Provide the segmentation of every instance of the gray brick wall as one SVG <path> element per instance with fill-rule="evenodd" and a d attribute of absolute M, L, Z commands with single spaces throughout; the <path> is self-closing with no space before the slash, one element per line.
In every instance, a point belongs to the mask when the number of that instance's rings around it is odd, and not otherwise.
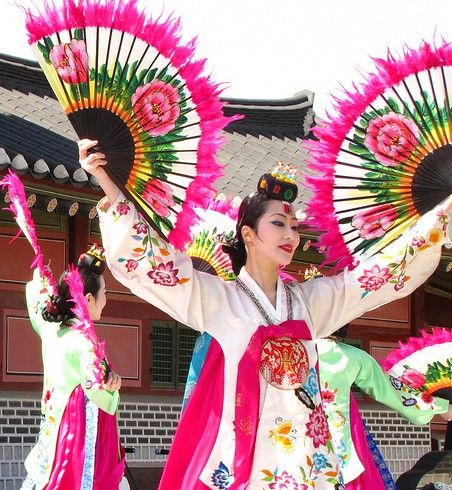
<path fill-rule="evenodd" d="M 141 397 L 124 396 L 120 408 L 119 426 L 121 438 L 125 447 L 134 448 L 135 453 L 126 455 L 129 466 L 163 466 L 165 457 L 156 453 L 156 448 L 169 448 L 178 422 L 180 404 L 170 400 L 152 399 Z M 40 395 L 27 393 L 2 393 L 0 397 L 0 490 L 18 490 L 25 475 L 23 462 L 36 440 L 39 424 Z M 362 414 L 374 436 L 386 461 L 395 478 L 408 469 L 425 453 L 429 451 L 430 439 L 430 430 L 428 426 L 418 427 L 411 424 L 391 410 L 370 410 L 364 409 Z"/>
<path fill-rule="evenodd" d="M 424 454 L 430 450 L 430 425 L 415 426 L 395 412 L 387 409 L 388 410 L 361 410 L 361 414 L 379 447 L 380 451 L 388 466 L 395 480 L 403 473 L 412 467 L 414 463 Z"/>

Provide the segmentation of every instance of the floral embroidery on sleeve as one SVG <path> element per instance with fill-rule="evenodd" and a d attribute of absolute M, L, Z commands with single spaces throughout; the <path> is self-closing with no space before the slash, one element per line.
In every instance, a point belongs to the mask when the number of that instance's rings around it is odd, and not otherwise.
<path fill-rule="evenodd" d="M 131 273 L 137 269 L 141 261 L 149 263 L 150 269 L 147 273 L 148 276 L 155 284 L 170 287 L 190 281 L 188 277 L 179 277 L 179 269 L 175 267 L 174 260 L 165 261 L 165 257 L 171 257 L 172 250 L 168 248 L 167 243 L 154 235 L 143 218 L 139 213 L 139 218 L 132 228 L 134 234 L 130 237 L 136 242 L 136 246 L 129 252 L 131 256 L 118 258 L 118 262 L 123 264 L 127 273 Z M 128 200 L 123 200 L 117 204 L 115 211 L 113 211 L 114 220 L 119 220 L 122 216 L 126 216 L 131 209 Z"/>
<path fill-rule="evenodd" d="M 378 290 L 387 283 L 391 283 L 396 291 L 400 291 L 411 277 L 407 275 L 407 267 L 419 253 L 428 248 L 437 245 L 444 237 L 446 232 L 448 220 L 447 215 L 444 211 L 440 210 L 437 214 L 439 218 L 439 227 L 431 230 L 424 236 L 420 234 L 415 235 L 410 242 L 393 255 L 382 253 L 379 257 L 386 263 L 375 264 L 369 268 L 363 269 L 362 274 L 357 280 L 361 283 L 361 287 L 365 290 L 361 297 L 362 298 L 366 297 L 370 292 Z"/>
<path fill-rule="evenodd" d="M 413 368 L 406 366 L 404 371 L 398 378 L 389 375 L 390 382 L 396 390 L 401 392 L 402 402 L 404 406 L 413 406 L 419 409 L 429 409 L 434 410 L 436 407 L 434 395 L 432 395 L 437 389 L 442 387 L 442 379 L 449 376 L 452 369 L 452 363 L 448 362 L 446 366 L 440 362 L 436 361 L 428 365 L 427 371 L 425 375 Z"/>

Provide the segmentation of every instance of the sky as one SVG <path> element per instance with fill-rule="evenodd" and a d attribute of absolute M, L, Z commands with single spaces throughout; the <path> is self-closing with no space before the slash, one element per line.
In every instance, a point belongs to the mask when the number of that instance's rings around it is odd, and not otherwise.
<path fill-rule="evenodd" d="M 208 58 L 207 68 L 214 80 L 228 83 L 223 93 L 227 97 L 251 99 L 285 99 L 305 89 L 315 92 L 314 109 L 321 117 L 332 110 L 333 95 L 340 95 L 342 86 L 350 88 L 352 82 L 364 81 L 360 73 L 372 71 L 372 57 L 385 57 L 389 46 L 394 53 L 402 53 L 404 45 L 415 47 L 424 39 L 428 41 L 439 40 L 443 37 L 452 41 L 452 0 L 193 0 L 139 0 L 140 4 L 153 13 L 173 12 L 182 19 L 184 39 L 198 37 L 198 56 Z M 0 52 L 30 59 L 33 54 L 27 43 L 22 12 L 17 8 L 15 0 L 0 0 Z M 16 0 L 23 5 L 32 4 L 30 0 Z M 37 5 L 43 0 L 33 0 Z"/>

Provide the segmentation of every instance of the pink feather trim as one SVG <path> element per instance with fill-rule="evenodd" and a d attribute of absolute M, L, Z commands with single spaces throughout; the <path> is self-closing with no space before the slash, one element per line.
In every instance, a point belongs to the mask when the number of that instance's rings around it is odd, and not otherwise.
<path fill-rule="evenodd" d="M 236 221 L 238 216 L 238 208 L 232 205 L 233 198 L 230 196 L 224 200 L 220 200 L 209 198 L 204 199 L 202 205 L 202 209 L 208 209 L 219 213 L 227 216 Z"/>
<path fill-rule="evenodd" d="M 186 197 L 174 227 L 167 237 L 175 248 L 182 250 L 190 240 L 190 228 L 197 218 L 194 208 L 200 206 L 205 194 L 210 195 L 214 193 L 213 183 L 223 175 L 221 166 L 215 158 L 223 142 L 220 133 L 229 123 L 243 116 L 225 117 L 222 110 L 224 104 L 218 99 L 221 92 L 218 84 L 212 83 L 209 78 L 201 75 L 204 68 L 205 60 L 193 60 L 195 45 L 194 39 L 184 45 L 180 45 L 180 20 L 170 16 L 163 20 L 161 16 L 154 20 L 137 8 L 137 0 L 106 0 L 100 4 L 97 0 L 64 0 L 62 7 L 56 7 L 53 1 L 45 0 L 42 11 L 34 14 L 31 9 L 26 9 L 26 26 L 30 45 L 58 31 L 93 26 L 108 27 L 129 33 L 153 46 L 177 68 L 180 75 L 185 81 L 201 122 L 201 135 L 197 150 L 197 174 L 187 189 Z"/>
<path fill-rule="evenodd" d="M 68 283 L 70 294 L 75 304 L 72 310 L 79 322 L 71 325 L 71 329 L 80 331 L 88 340 L 92 344 L 95 358 L 93 364 L 93 375 L 92 380 L 93 384 L 101 390 L 104 382 L 104 372 L 103 365 L 105 358 L 105 347 L 104 342 L 100 342 L 98 338 L 93 324 L 89 314 L 86 298 L 84 294 L 84 287 L 78 269 L 73 266 L 69 266 L 65 281 Z"/>
<path fill-rule="evenodd" d="M 327 258 L 325 263 L 337 262 L 337 268 L 351 267 L 355 266 L 353 256 L 343 240 L 335 214 L 333 203 L 333 186 L 336 161 L 343 142 L 355 122 L 366 108 L 388 87 L 397 84 L 405 78 L 418 72 L 428 69 L 452 64 L 452 44 L 442 40 L 440 47 L 432 46 L 425 41 L 417 50 L 407 48 L 403 58 L 397 59 L 388 51 L 387 59 L 374 59 L 376 67 L 376 73 L 367 75 L 365 84 L 355 85 L 353 91 L 344 90 L 344 98 L 335 98 L 336 117 L 328 116 L 328 121 L 322 126 L 317 126 L 313 131 L 319 140 L 308 144 L 311 155 L 308 167 L 316 175 L 307 178 L 308 185 L 312 190 L 314 195 L 308 204 L 308 215 L 314 219 L 317 229 L 325 232 L 319 240 L 319 246 L 327 246 Z"/>
<path fill-rule="evenodd" d="M 434 327 L 431 334 L 423 330 L 420 332 L 423 337 L 409 337 L 405 343 L 399 342 L 399 347 L 390 352 L 387 357 L 383 360 L 382 365 L 383 369 L 387 372 L 395 365 L 412 354 L 426 347 L 447 342 L 452 342 L 452 330 L 446 328 Z"/>
<path fill-rule="evenodd" d="M 37 268 L 41 276 L 46 279 L 51 290 L 52 295 L 56 290 L 56 283 L 50 270 L 44 263 L 44 257 L 39 245 L 34 222 L 27 204 L 27 199 L 24 187 L 19 177 L 10 170 L 7 173 L 0 181 L 0 185 L 3 189 L 7 187 L 10 197 L 10 205 L 8 209 L 13 213 L 16 221 L 24 234 L 29 241 L 35 253 L 35 256 L 30 268 Z M 20 235 L 20 231 L 13 239 L 13 240 Z"/>

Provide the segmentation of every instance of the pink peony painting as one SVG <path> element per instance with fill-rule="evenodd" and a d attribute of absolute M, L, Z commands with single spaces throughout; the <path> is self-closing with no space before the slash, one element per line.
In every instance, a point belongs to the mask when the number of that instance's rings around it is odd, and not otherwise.
<path fill-rule="evenodd" d="M 171 187 L 166 183 L 157 179 L 153 179 L 148 181 L 143 192 L 143 197 L 153 211 L 158 215 L 162 217 L 167 217 L 171 213 L 169 208 L 175 204 Z"/>
<path fill-rule="evenodd" d="M 361 237 L 368 240 L 383 236 L 386 232 L 396 220 L 397 214 L 395 207 L 390 204 L 383 204 L 357 213 L 353 218 L 351 224 L 354 228 L 358 229 Z"/>
<path fill-rule="evenodd" d="M 49 57 L 52 63 L 62 80 L 70 84 L 76 84 L 83 83 L 88 81 L 88 59 L 85 42 L 82 40 L 73 39 L 68 43 L 61 44 L 55 46 L 50 50 Z"/>
<path fill-rule="evenodd" d="M 168 133 L 174 129 L 180 113 L 179 102 L 180 104 L 180 96 L 178 90 L 170 84 L 159 80 L 155 80 L 143 86 L 138 87 L 132 98 L 132 102 L 133 110 L 140 122 L 143 128 L 152 136 L 162 136 Z"/>
<path fill-rule="evenodd" d="M 414 122 L 400 114 L 391 112 L 370 121 L 364 143 L 367 147 L 374 155 L 377 161 L 386 166 L 396 166 L 404 163 L 408 159 L 418 143 L 419 130 Z"/>

